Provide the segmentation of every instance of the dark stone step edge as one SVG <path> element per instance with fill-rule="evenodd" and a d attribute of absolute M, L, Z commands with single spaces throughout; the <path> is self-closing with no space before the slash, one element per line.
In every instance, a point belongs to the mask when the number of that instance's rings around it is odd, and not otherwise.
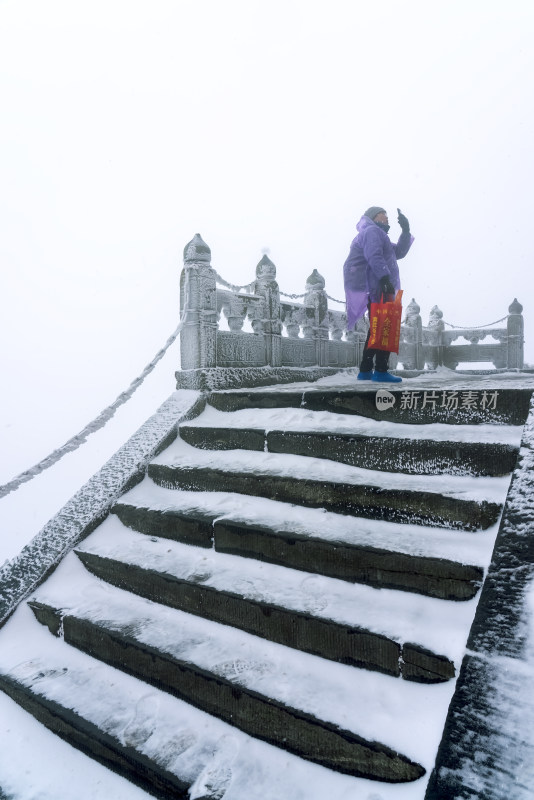
<path fill-rule="evenodd" d="M 88 570 L 99 578 L 121 589 L 132 592 L 149 600 L 226 625 L 283 645 L 338 662 L 422 683 L 435 683 L 447 681 L 455 676 L 454 664 L 445 657 L 411 644 L 404 649 L 398 642 L 386 636 L 364 628 L 351 626 L 259 600 L 244 597 L 232 592 L 198 584 L 136 565 L 82 551 L 75 552 Z"/>
<path fill-rule="evenodd" d="M 482 568 L 469 565 L 461 565 L 440 558 L 412 556 L 396 552 L 354 546 L 310 538 L 292 533 L 287 534 L 224 519 L 216 522 L 214 526 L 214 542 L 216 551 L 259 560 L 354 583 L 361 583 L 375 587 L 410 591 L 443 600 L 468 600 L 476 595 L 484 578 Z M 379 564 L 393 558 L 397 561 L 397 570 Z M 370 565 L 357 563 L 362 560 L 369 560 Z M 417 565 L 423 572 L 415 572 Z M 436 575 L 435 571 L 442 571 L 442 575 Z M 402 572 L 402 564 L 407 568 Z"/>
<path fill-rule="evenodd" d="M 501 476 L 512 472 L 517 461 L 518 447 L 497 443 L 456 442 L 373 436 L 361 434 L 346 434 L 273 430 L 220 428 L 180 425 L 180 438 L 192 446 L 205 450 L 224 450 L 241 449 L 321 458 L 359 467 L 389 472 L 402 472 L 408 474 L 449 474 L 465 476 Z"/>
<path fill-rule="evenodd" d="M 383 744 L 368 741 L 352 732 L 318 719 L 304 711 L 290 707 L 206 670 L 192 663 L 183 661 L 135 639 L 129 631 L 113 630 L 97 623 L 67 614 L 49 606 L 33 604 L 32 608 L 38 620 L 46 625 L 49 618 L 53 618 L 52 632 L 61 623 L 65 642 L 108 664 L 161 689 L 240 729 L 246 733 L 308 760 L 339 772 L 355 776 L 395 783 L 413 781 L 425 774 L 424 768 Z"/>
<path fill-rule="evenodd" d="M 404 382 L 399 388 L 377 385 L 376 389 L 323 391 L 316 390 L 271 392 L 243 391 L 212 392 L 207 398 L 209 405 L 223 411 L 259 408 L 299 408 L 345 414 L 352 414 L 375 419 L 412 424 L 426 424 L 434 422 L 457 425 L 470 424 L 523 425 L 527 419 L 532 389 L 484 389 L 490 392 L 499 391 L 496 410 L 460 408 L 454 411 L 442 407 L 420 409 L 401 408 L 402 392 L 418 392 L 422 401 L 425 393 L 435 391 L 442 396 L 442 392 L 452 390 L 435 388 L 419 389 Z M 376 391 L 386 388 L 395 398 L 395 404 L 390 408 L 378 410 L 376 406 Z M 473 389 L 481 396 L 483 389 Z M 474 390 L 466 389 L 459 392 Z"/>
<path fill-rule="evenodd" d="M 213 547 L 216 551 L 271 563 L 281 566 L 324 575 L 331 578 L 383 588 L 414 592 L 439 599 L 462 601 L 472 599 L 477 593 L 483 581 L 483 569 L 477 566 L 460 564 L 449 560 L 428 556 L 414 556 L 400 552 L 350 544 L 256 526 L 226 518 L 215 521 L 211 518 L 153 510 L 119 503 L 112 510 L 126 526 L 146 535 L 154 535 L 188 544 L 205 547 Z M 194 539 L 193 532 L 198 521 L 198 537 Z M 181 534 L 184 521 L 185 535 Z"/>
<path fill-rule="evenodd" d="M 118 740 L 75 712 L 41 695 L 8 676 L 0 673 L 0 688 L 20 706 L 52 732 L 71 745 L 154 796 L 164 800 L 189 799 L 189 785 L 132 747 L 124 745 Z"/>
<path fill-rule="evenodd" d="M 165 488 L 199 491 L 220 491 L 233 492 L 285 502 L 312 508 L 322 508 L 337 513 L 396 522 L 474 531 L 488 528 L 498 520 L 501 510 L 501 505 L 488 501 L 466 500 L 427 491 L 392 489 L 362 484 L 346 484 L 286 476 L 225 471 L 208 467 L 182 467 L 153 463 L 148 466 L 148 475 L 157 484 Z M 439 502 L 439 512 L 434 510 Z"/>

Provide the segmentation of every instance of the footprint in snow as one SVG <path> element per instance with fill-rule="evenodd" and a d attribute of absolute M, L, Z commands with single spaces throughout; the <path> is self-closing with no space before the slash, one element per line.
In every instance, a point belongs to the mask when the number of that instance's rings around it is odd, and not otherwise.
<path fill-rule="evenodd" d="M 238 752 L 238 745 L 236 739 L 230 735 L 224 735 L 217 743 L 217 747 L 213 758 L 202 771 L 189 791 L 191 800 L 203 800 L 207 797 L 211 800 L 223 800 L 231 782 L 232 774 L 232 764 Z"/>
<path fill-rule="evenodd" d="M 154 731 L 156 719 L 159 711 L 160 699 L 156 694 L 151 693 L 144 696 L 137 702 L 133 718 L 127 724 L 120 735 L 120 738 L 124 745 L 137 748 L 148 740 Z"/>

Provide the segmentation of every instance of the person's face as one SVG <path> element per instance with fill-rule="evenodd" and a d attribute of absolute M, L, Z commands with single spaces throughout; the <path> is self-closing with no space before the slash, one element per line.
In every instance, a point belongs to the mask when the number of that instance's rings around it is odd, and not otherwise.
<path fill-rule="evenodd" d="M 379 222 L 385 224 L 389 224 L 388 222 L 388 218 L 387 213 L 383 212 L 381 212 L 375 216 L 374 219 L 375 222 Z"/>

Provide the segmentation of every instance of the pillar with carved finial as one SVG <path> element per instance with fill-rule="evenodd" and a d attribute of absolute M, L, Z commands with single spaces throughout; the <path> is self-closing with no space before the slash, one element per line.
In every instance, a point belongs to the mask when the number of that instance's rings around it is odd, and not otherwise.
<path fill-rule="evenodd" d="M 444 329 L 443 313 L 436 304 L 430 312 L 428 327 L 426 331 L 427 345 L 426 361 L 429 369 L 435 369 L 443 364 L 443 356 L 442 337 Z M 451 361 L 445 365 L 454 370 L 458 364 Z"/>
<path fill-rule="evenodd" d="M 211 265 L 211 250 L 197 233 L 184 249 L 184 265 L 180 280 L 180 304 L 181 314 L 184 324 L 180 337 L 181 345 L 181 370 L 216 367 L 216 340 L 218 321 L 216 293 L 216 274 Z"/>
<path fill-rule="evenodd" d="M 276 281 L 276 266 L 265 254 L 256 267 L 255 294 L 261 296 L 263 301 L 263 330 L 265 346 L 265 363 L 274 367 L 282 364 L 281 342 L 282 327 L 280 311 L 280 296 L 279 287 Z"/>
<path fill-rule="evenodd" d="M 305 335 L 309 331 L 309 338 L 315 339 L 316 363 L 320 366 L 328 366 L 329 360 L 328 344 L 329 340 L 328 301 L 325 289 L 325 280 L 315 268 L 307 280 L 305 287 L 306 292 L 304 302 L 306 318 L 305 329 Z"/>
<path fill-rule="evenodd" d="M 523 351 L 524 341 L 524 322 L 522 314 L 523 307 L 515 297 L 508 310 L 509 314 L 507 322 L 507 367 L 511 369 L 519 369 L 523 368 L 524 362 L 524 355 Z"/>
<path fill-rule="evenodd" d="M 406 309 L 406 313 L 405 322 L 402 328 L 401 337 L 403 341 L 401 353 L 402 353 L 401 360 L 405 369 L 424 369 L 424 358 L 422 344 L 422 322 L 420 314 L 420 307 L 413 297 Z"/>

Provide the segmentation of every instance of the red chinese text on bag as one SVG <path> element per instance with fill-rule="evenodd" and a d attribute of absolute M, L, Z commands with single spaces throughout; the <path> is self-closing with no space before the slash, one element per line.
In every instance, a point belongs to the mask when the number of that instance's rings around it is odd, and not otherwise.
<path fill-rule="evenodd" d="M 394 301 L 387 302 L 371 303 L 370 312 L 370 336 L 367 348 L 384 351 L 398 353 L 399 349 L 400 332 L 402 311 L 402 290 L 398 290 Z"/>

